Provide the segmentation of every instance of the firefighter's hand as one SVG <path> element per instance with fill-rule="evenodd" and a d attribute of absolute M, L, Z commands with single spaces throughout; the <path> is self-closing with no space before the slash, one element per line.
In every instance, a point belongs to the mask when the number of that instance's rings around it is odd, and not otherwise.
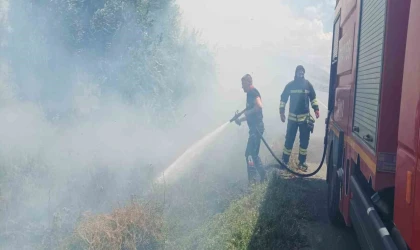
<path fill-rule="evenodd" d="M 236 119 L 235 122 L 239 127 L 241 124 L 241 123 L 240 119 Z"/>
<path fill-rule="evenodd" d="M 320 115 L 319 110 L 316 110 L 315 113 L 316 118 L 318 119 Z"/>
<path fill-rule="evenodd" d="M 285 114 L 280 114 L 281 120 L 283 123 L 287 120 L 286 119 Z"/>

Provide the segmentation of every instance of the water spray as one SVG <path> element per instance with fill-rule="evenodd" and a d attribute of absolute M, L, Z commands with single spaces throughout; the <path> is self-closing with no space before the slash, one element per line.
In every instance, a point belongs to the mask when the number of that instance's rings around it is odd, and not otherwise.
<path fill-rule="evenodd" d="M 229 123 L 226 122 L 210 133 L 208 134 L 191 146 L 180 156 L 167 168 L 165 170 L 163 174 L 156 179 L 157 183 L 162 183 L 168 181 L 172 182 L 178 177 L 182 175 L 187 169 L 190 162 L 196 158 L 196 156 L 200 155 L 210 143 L 212 143 L 215 138 L 226 128 Z"/>

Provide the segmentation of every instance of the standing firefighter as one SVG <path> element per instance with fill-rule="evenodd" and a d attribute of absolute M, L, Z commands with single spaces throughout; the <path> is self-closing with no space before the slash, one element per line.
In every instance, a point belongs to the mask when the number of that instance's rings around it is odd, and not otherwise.
<path fill-rule="evenodd" d="M 262 110 L 262 103 L 260 94 L 258 90 L 254 87 L 251 75 L 247 74 L 241 78 L 242 86 L 245 93 L 247 93 L 246 106 L 245 116 L 241 118 L 236 119 L 235 121 L 239 126 L 243 121 L 247 121 L 249 129 L 249 136 L 245 154 L 247 165 L 248 179 L 250 183 L 254 183 L 256 178 L 256 172 L 258 171 L 260 178 L 261 182 L 266 181 L 266 174 L 261 160 L 259 156 L 259 151 L 260 147 L 261 137 L 264 131 L 263 115 Z"/>
<path fill-rule="evenodd" d="M 286 119 L 285 114 L 285 106 L 290 95 L 290 103 L 287 127 L 286 141 L 284 146 L 282 159 L 285 164 L 288 164 L 292 150 L 297 131 L 299 129 L 300 136 L 299 161 L 298 169 L 305 171 L 307 170 L 306 158 L 309 141 L 310 133 L 313 132 L 313 126 L 315 121 L 310 114 L 309 105 L 309 100 L 317 118 L 319 118 L 319 108 L 317 103 L 315 91 L 311 83 L 304 78 L 305 70 L 303 66 L 300 65 L 296 68 L 294 80 L 287 84 L 281 96 L 280 105 L 280 111 L 281 121 L 285 122 Z"/>

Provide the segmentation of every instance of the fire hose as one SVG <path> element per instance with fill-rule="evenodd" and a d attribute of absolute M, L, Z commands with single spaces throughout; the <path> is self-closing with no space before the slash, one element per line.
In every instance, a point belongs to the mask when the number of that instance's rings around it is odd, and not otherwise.
<path fill-rule="evenodd" d="M 259 128 L 256 129 L 262 140 L 264 144 L 271 154 L 275 159 L 278 163 L 279 165 L 275 164 L 271 166 L 280 169 L 285 169 L 290 173 L 302 178 L 309 177 L 313 176 L 319 172 L 323 165 L 325 160 L 328 142 L 328 126 L 330 119 L 331 111 L 328 111 L 327 118 L 325 123 L 326 125 L 325 129 L 324 144 L 322 158 L 320 163 L 316 170 L 311 173 L 304 174 L 300 173 L 297 172 L 289 168 L 289 166 L 279 159 L 268 144 L 262 134 L 258 129 Z M 245 108 L 244 110 L 240 112 L 236 112 L 234 117 L 229 121 L 232 122 L 239 118 L 245 111 Z"/>

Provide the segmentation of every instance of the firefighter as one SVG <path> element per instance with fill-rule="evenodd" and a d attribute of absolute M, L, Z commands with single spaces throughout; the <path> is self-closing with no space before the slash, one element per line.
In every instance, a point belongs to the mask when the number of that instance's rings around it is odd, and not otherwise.
<path fill-rule="evenodd" d="M 235 120 L 238 125 L 245 121 L 247 122 L 249 129 L 249 136 L 245 152 L 245 156 L 247 165 L 248 179 L 250 183 L 255 183 L 256 179 L 257 171 L 258 171 L 260 178 L 260 182 L 266 181 L 266 173 L 263 167 L 262 161 L 259 156 L 259 152 L 261 140 L 261 136 L 264 132 L 264 128 L 262 106 L 261 96 L 258 90 L 254 87 L 253 82 L 251 75 L 247 74 L 241 78 L 243 91 L 247 94 L 246 105 L 246 110 L 243 117 Z"/>
<path fill-rule="evenodd" d="M 309 100 L 317 118 L 319 118 L 319 109 L 314 88 L 310 82 L 304 78 L 305 70 L 301 64 L 296 67 L 294 80 L 287 84 L 281 95 L 280 106 L 279 110 L 282 123 L 285 122 L 286 118 L 285 113 L 285 106 L 290 95 L 289 115 L 288 116 L 287 130 L 283 152 L 282 161 L 287 165 L 289 161 L 297 131 L 299 129 L 300 138 L 299 157 L 298 156 L 299 163 L 298 168 L 303 171 L 306 171 L 308 167 L 306 163 L 307 150 L 309 142 L 310 133 L 313 132 L 313 125 L 315 121 L 310 114 L 309 105 Z"/>

